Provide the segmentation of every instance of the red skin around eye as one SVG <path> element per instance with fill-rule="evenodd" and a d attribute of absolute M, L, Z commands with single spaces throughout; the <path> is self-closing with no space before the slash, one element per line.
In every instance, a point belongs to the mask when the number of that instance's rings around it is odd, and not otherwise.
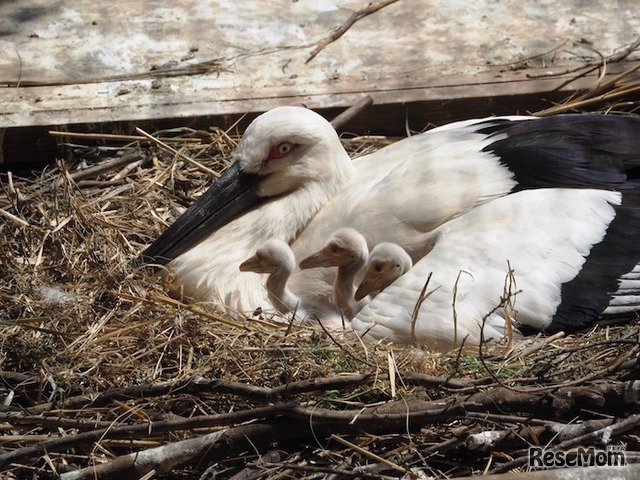
<path fill-rule="evenodd" d="M 278 144 L 272 147 L 267 157 L 267 161 L 277 159 L 283 158 L 290 154 L 294 150 L 296 146 L 294 143 L 285 141 Z M 287 151 L 283 151 L 284 148 Z"/>

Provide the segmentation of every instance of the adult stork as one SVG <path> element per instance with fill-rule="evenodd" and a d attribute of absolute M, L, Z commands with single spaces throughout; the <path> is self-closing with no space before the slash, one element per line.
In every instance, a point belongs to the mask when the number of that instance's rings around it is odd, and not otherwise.
<path fill-rule="evenodd" d="M 248 311 L 267 302 L 262 277 L 238 274 L 238 265 L 271 236 L 289 242 L 298 259 L 318 250 L 333 231 L 346 225 L 363 233 L 370 247 L 384 241 L 400 244 L 410 255 L 416 266 L 378 296 L 355 317 L 353 325 L 365 335 L 405 342 L 410 338 L 429 345 L 432 336 L 437 346 L 465 336 L 475 341 L 479 338 L 479 324 L 499 301 L 511 268 L 518 290 L 514 311 L 495 311 L 488 322 L 499 331 L 507 316 L 539 330 L 576 329 L 594 323 L 608 307 L 623 313 L 633 312 L 640 302 L 640 276 L 633 269 L 640 261 L 640 119 L 632 116 L 564 115 L 546 118 L 500 117 L 453 123 L 398 142 L 351 162 L 332 126 L 319 115 L 301 107 L 280 107 L 258 116 L 247 129 L 234 154 L 234 164 L 140 256 L 147 263 L 169 264 L 184 292 L 195 299 L 220 302 L 236 310 Z M 334 272 L 318 269 L 294 272 L 289 285 L 297 297 L 316 304 L 330 301 Z M 422 304 L 412 329 L 411 316 L 428 273 L 433 273 L 432 294 Z"/>

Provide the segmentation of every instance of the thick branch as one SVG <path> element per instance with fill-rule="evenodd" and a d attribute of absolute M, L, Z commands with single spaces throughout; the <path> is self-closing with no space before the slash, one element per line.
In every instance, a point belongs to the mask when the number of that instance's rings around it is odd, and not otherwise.
<path fill-rule="evenodd" d="M 271 388 L 215 379 L 208 379 L 200 376 L 169 382 L 163 382 L 113 389 L 106 392 L 86 394 L 67 398 L 58 404 L 46 403 L 32 407 L 27 410 L 30 414 L 37 414 L 57 409 L 76 409 L 89 407 L 101 407 L 109 405 L 116 401 L 150 398 L 177 393 L 197 395 L 204 393 L 231 394 L 253 401 L 268 402 L 288 399 L 300 394 L 352 387 L 356 387 L 375 380 L 388 380 L 388 374 L 377 374 L 369 373 L 311 379 L 294 382 Z M 474 386 L 473 382 L 455 379 L 447 379 L 440 377 L 409 372 L 401 375 L 404 383 L 429 387 L 444 387 L 455 389 Z"/>

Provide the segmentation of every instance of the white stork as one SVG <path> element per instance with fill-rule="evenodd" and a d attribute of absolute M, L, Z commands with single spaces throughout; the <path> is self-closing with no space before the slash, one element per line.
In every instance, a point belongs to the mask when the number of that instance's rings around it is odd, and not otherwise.
<path fill-rule="evenodd" d="M 279 107 L 260 116 L 250 124 L 237 148 L 231 168 L 140 256 L 145 263 L 169 263 L 186 294 L 196 299 L 221 302 L 233 309 L 249 311 L 268 302 L 260 276 L 238 274 L 238 265 L 270 236 L 289 242 L 298 259 L 318 250 L 333 231 L 346 225 L 362 232 L 370 246 L 386 241 L 400 244 L 416 263 L 411 270 L 374 299 L 354 318 L 353 327 L 367 336 L 407 342 L 412 329 L 410 318 L 429 272 L 433 275 L 428 290 L 434 290 L 418 310 L 413 331 L 418 343 L 439 346 L 453 343 L 454 336 L 478 341 L 481 320 L 501 334 L 505 316 L 537 330 L 574 330 L 594 323 L 604 312 L 633 313 L 640 305 L 640 274 L 634 268 L 640 261 L 640 119 L 634 116 L 564 115 L 546 118 L 502 117 L 453 123 L 403 140 L 351 162 L 331 125 L 317 113 L 298 107 Z M 329 306 L 334 274 L 325 269 L 295 270 L 289 286 L 300 299 Z M 516 291 L 515 305 L 494 311 L 504 291 L 510 268 Z"/>

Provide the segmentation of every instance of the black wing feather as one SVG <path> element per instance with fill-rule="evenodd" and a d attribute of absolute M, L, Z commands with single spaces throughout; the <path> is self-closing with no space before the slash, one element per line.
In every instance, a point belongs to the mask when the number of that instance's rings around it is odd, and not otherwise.
<path fill-rule="evenodd" d="M 477 130 L 496 138 L 483 151 L 494 153 L 514 175 L 517 184 L 513 191 L 537 188 L 591 188 L 620 191 L 623 195 L 622 205 L 614 207 L 616 213 L 602 241 L 592 248 L 579 274 L 573 280 L 561 286 L 561 302 L 547 331 L 574 331 L 591 325 L 598 320 L 618 289 L 620 277 L 629 272 L 640 262 L 640 117 L 592 114 L 557 115 L 536 120 L 488 122 Z"/>
<path fill-rule="evenodd" d="M 623 195 L 622 205 L 614 207 L 617 214 L 608 228 L 603 240 L 592 248 L 579 274 L 571 281 L 563 285 L 561 291 L 562 301 L 547 331 L 553 332 L 561 330 L 570 331 L 586 327 L 596 322 L 609 303 L 618 288 L 619 278 L 633 269 L 640 261 L 640 181 L 629 181 L 619 189 Z"/>
<path fill-rule="evenodd" d="M 618 189 L 628 180 L 640 177 L 640 117 L 591 114 L 561 115 L 533 120 L 489 125 L 489 130 L 496 139 L 483 150 L 495 154 L 505 166 L 513 172 L 517 183 L 514 191 L 535 188 L 551 188 L 556 187 Z"/>

